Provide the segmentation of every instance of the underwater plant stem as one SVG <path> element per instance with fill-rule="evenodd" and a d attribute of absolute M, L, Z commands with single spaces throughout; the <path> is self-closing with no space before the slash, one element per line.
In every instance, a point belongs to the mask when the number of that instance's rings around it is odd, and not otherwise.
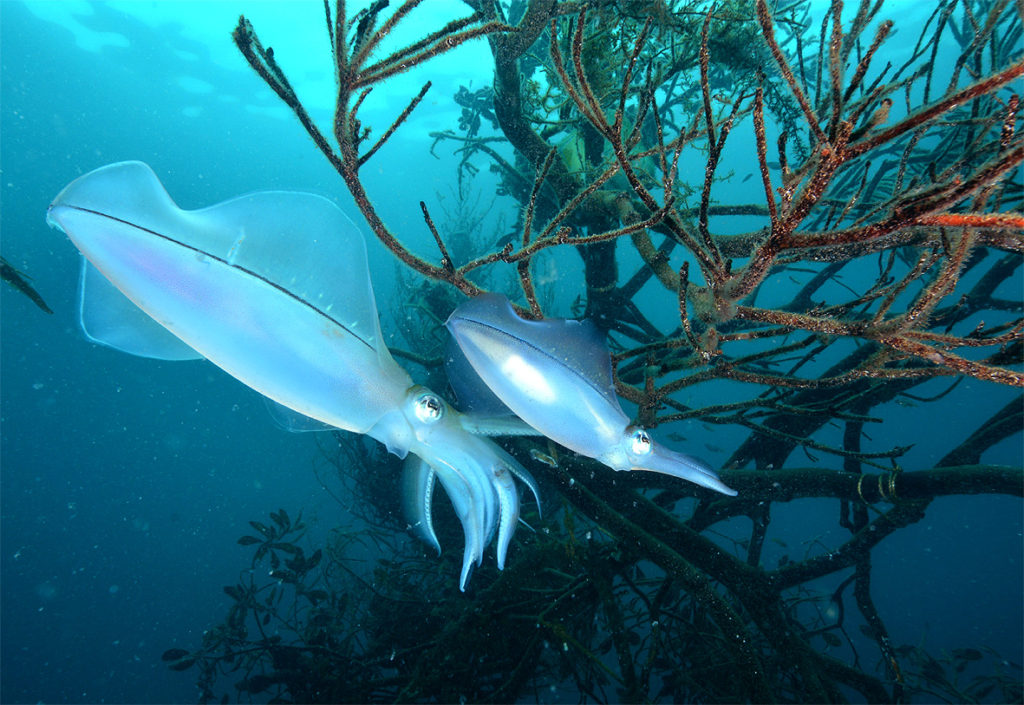
<path fill-rule="evenodd" d="M 889 681 L 892 685 L 891 702 L 899 703 L 904 701 L 901 670 L 887 629 L 878 611 L 871 594 L 871 556 L 869 552 L 858 561 L 855 568 L 854 595 L 859 611 L 864 618 L 882 655 Z"/>
<path fill-rule="evenodd" d="M 796 79 L 786 58 L 774 37 L 774 27 L 770 11 L 765 0 L 756 0 L 756 14 L 762 30 L 762 34 L 777 65 L 792 94 L 800 106 L 810 129 L 819 143 L 823 144 L 828 141 L 820 126 L 817 118 L 804 93 Z"/>
<path fill-rule="evenodd" d="M 765 678 L 764 668 L 757 653 L 753 648 L 752 638 L 738 613 L 714 589 L 709 580 L 680 554 L 611 507 L 582 483 L 563 470 L 556 475 L 563 493 L 607 531 L 628 544 L 636 547 L 680 582 L 710 613 L 712 618 L 728 639 L 728 646 L 734 653 L 746 696 L 754 702 L 769 702 L 774 700 Z"/>
<path fill-rule="evenodd" d="M 948 112 L 963 103 L 1001 88 L 1024 74 L 1024 61 L 1020 61 L 1000 71 L 985 77 L 953 94 L 946 97 L 915 112 L 891 127 L 877 132 L 849 146 L 849 157 L 855 157 L 888 142 L 905 133 Z"/>
<path fill-rule="evenodd" d="M 435 241 L 442 256 L 441 263 L 441 268 L 453 271 L 454 267 L 450 256 L 442 238 L 439 233 L 430 215 L 426 203 L 420 200 L 420 206 L 425 222 Z"/>
<path fill-rule="evenodd" d="M 778 227 L 778 214 L 767 161 L 767 150 L 763 112 L 763 87 L 759 85 L 754 98 L 753 119 L 755 134 L 755 140 L 759 169 L 765 193 L 771 231 Z"/>
<path fill-rule="evenodd" d="M 359 158 L 359 165 L 361 166 L 373 156 L 384 144 L 405 120 L 422 100 L 432 85 L 430 81 L 427 81 L 420 90 L 418 94 L 414 97 L 402 112 L 370 149 Z"/>

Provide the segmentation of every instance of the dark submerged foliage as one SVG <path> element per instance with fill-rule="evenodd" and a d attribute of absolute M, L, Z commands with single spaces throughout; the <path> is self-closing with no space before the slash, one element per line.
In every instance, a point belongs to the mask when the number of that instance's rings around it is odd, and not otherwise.
<path fill-rule="evenodd" d="M 532 440 L 512 447 L 545 484 L 545 519 L 529 512 L 504 573 L 485 563 L 464 595 L 453 589 L 455 553 L 429 557 L 395 531 L 393 468 L 362 441 L 339 433 L 324 454 L 344 480 L 344 503 L 375 530 L 334 533 L 326 547 L 307 556 L 299 541 L 303 526 L 281 510 L 239 542 L 255 549 L 251 571 L 227 591 L 235 605 L 195 652 L 173 649 L 164 655 L 172 668 L 199 667 L 203 701 L 214 700 L 220 674 L 234 672 L 236 697 L 292 702 L 581 700 L 720 701 L 1021 701 L 1020 668 L 977 644 L 937 658 L 921 646 L 894 645 L 872 595 L 872 550 L 889 535 L 922 519 L 935 497 L 970 494 L 1022 494 L 1022 468 L 982 465 L 984 451 L 1022 430 L 1021 395 L 986 417 L 950 427 L 955 447 L 930 468 L 902 468 L 906 446 L 872 451 L 861 446 L 889 401 L 939 401 L 965 377 L 1016 387 L 1024 385 L 1021 300 L 1007 297 L 1005 284 L 1019 283 L 1024 226 L 1019 105 L 1021 9 L 1010 2 L 939 1 L 903 65 L 881 64 L 875 54 L 895 30 L 882 3 L 862 1 L 848 18 L 839 0 L 821 17 L 810 16 L 806 2 L 560 1 L 468 2 L 474 12 L 381 59 L 380 44 L 419 2 L 411 0 L 392 9 L 379 2 L 351 17 L 344 2 L 324 6 L 339 91 L 332 143 L 306 113 L 280 66 L 243 17 L 233 37 L 250 64 L 290 107 L 341 176 L 373 232 L 417 276 L 418 344 L 456 302 L 453 292 L 477 295 L 498 272 L 513 272 L 523 313 L 541 316 L 552 287 L 535 281 L 534 257 L 550 248 L 575 248 L 584 264 L 585 290 L 565 294 L 611 335 L 619 394 L 638 405 L 638 421 L 649 426 L 694 419 L 748 430 L 721 474 L 741 495 L 731 500 L 658 475 L 621 476 Z M 487 38 L 495 64 L 494 85 L 456 95 L 463 112 L 458 129 L 434 134 L 435 145 L 456 142 L 463 156 L 458 198 L 475 173 L 470 158 L 486 158 L 522 209 L 515 231 L 481 253 L 423 214 L 439 248 L 436 263 L 415 256 L 382 220 L 360 179 L 360 170 L 417 106 L 429 82 L 376 140 L 357 114 L 368 91 L 398 73 L 479 36 Z M 771 516 L 795 498 L 837 499 L 836 523 L 849 536 L 837 546 L 817 544 L 770 567 L 762 560 Z M 718 172 L 725 148 L 742 129 L 753 133 L 757 165 L 743 192 L 761 194 L 747 203 L 724 197 L 735 178 Z M 692 407 L 683 400 L 694 386 L 729 390 L 728 402 Z M 750 519 L 750 536 L 731 545 L 713 527 L 736 516 Z M 400 354 L 437 374 L 440 340 Z M 941 42 L 961 47 L 951 76 L 932 71 Z M 843 471 L 796 467 L 791 455 L 799 448 L 810 460 L 835 455 Z M 781 276 L 798 283 L 788 301 L 775 302 L 765 283 Z M 651 313 L 667 306 L 679 312 L 672 331 L 655 326 Z M 441 516 L 438 527 L 444 546 L 459 543 L 457 523 Z M 723 217 L 750 222 L 747 232 L 716 233 Z M 700 158 L 700 173 L 683 173 L 678 165 Z M 948 377 L 947 388 L 915 388 Z M 838 443 L 821 431 L 840 428 Z"/>

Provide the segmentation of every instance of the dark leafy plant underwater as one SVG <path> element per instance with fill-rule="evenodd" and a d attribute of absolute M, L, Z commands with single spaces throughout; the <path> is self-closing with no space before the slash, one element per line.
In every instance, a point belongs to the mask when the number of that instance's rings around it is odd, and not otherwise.
<path fill-rule="evenodd" d="M 396 498 L 398 463 L 364 439 L 336 432 L 323 445 L 324 467 L 342 483 L 343 501 L 369 528 L 335 531 L 325 545 L 309 551 L 302 520 L 280 509 L 238 541 L 253 551 L 250 567 L 226 591 L 234 604 L 196 647 L 163 654 L 171 669 L 197 669 L 202 702 L 519 701 L 1022 701 L 1021 667 L 980 644 L 941 653 L 893 642 L 872 596 L 872 550 L 887 537 L 921 520 L 938 496 L 1022 493 L 1022 468 L 982 464 L 984 451 L 1022 431 L 1022 396 L 985 417 L 944 429 L 960 437 L 932 468 L 903 468 L 908 446 L 878 449 L 868 434 L 889 402 L 937 403 L 967 377 L 1021 388 L 1024 347 L 1019 290 L 1024 228 L 1019 97 L 1023 9 L 1009 1 L 939 0 L 900 67 L 876 58 L 896 28 L 881 2 L 862 1 L 846 23 L 838 0 L 820 17 L 802 0 L 650 1 L 466 0 L 473 12 L 382 58 L 380 45 L 420 2 L 376 3 L 351 16 L 342 0 L 324 11 L 339 94 L 330 140 L 305 111 L 274 54 L 243 16 L 233 38 L 248 62 L 289 107 L 344 180 L 372 231 L 406 265 L 412 326 L 402 331 L 426 377 L 442 375 L 443 342 L 435 330 L 462 296 L 503 289 L 532 317 L 568 300 L 610 334 L 618 393 L 638 406 L 638 422 L 649 427 L 688 419 L 747 430 L 720 474 L 740 495 L 730 500 L 668 477 L 622 475 L 533 439 L 508 446 L 544 483 L 545 515 L 528 512 L 505 571 L 485 563 L 464 595 L 454 589 L 457 550 L 438 559 L 407 539 Z M 409 68 L 477 37 L 488 41 L 496 68 L 493 86 L 458 92 L 459 128 L 433 134 L 434 148 L 455 143 L 461 158 L 455 201 L 440 228 L 422 211 L 439 250 L 435 262 L 414 255 L 382 220 L 359 172 L 423 99 L 429 82 L 378 138 L 358 115 L 367 93 Z M 811 538 L 772 567 L 763 560 L 771 514 L 797 498 L 834 498 L 844 541 L 829 546 Z M 483 210 L 471 195 L 476 165 L 484 159 L 522 209 L 512 234 L 482 232 Z M 726 142 L 742 129 L 755 135 L 757 169 L 745 190 L 762 194 L 749 204 L 721 200 L 737 180 L 719 169 Z M 550 248 L 574 248 L 583 262 L 585 290 L 568 292 L 536 278 L 536 258 Z M 779 275 L 798 283 L 790 300 L 775 303 L 763 285 Z M 738 516 L 750 519 L 749 536 L 733 542 L 714 527 Z M 728 401 L 694 408 L 684 400 L 697 384 Z M 841 458 L 843 471 L 798 466 L 797 449 L 813 463 L 823 454 Z M 458 544 L 458 522 L 437 512 L 442 544 Z M 951 76 L 933 72 L 940 47 L 958 52 Z M 673 330 L 662 330 L 650 316 L 665 309 L 679 312 Z M 704 171 L 687 180 L 678 167 L 689 156 L 705 162 Z M 738 235 L 714 232 L 724 217 L 751 226 Z"/>

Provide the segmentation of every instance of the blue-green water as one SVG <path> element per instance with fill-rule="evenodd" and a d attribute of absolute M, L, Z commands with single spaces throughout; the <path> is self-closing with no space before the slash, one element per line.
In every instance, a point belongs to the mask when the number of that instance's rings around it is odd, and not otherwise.
<path fill-rule="evenodd" d="M 108 5 L 2 2 L 0 8 L 2 209 L 0 227 L 3 257 L 27 274 L 55 313 L 49 317 L 7 286 L 0 291 L 2 396 L 0 528 L 0 699 L 4 702 L 187 702 L 197 697 L 191 674 L 168 671 L 159 654 L 173 646 L 193 646 L 230 603 L 220 589 L 248 567 L 248 554 L 234 543 L 248 522 L 280 507 L 305 508 L 315 537 L 348 520 L 344 510 L 322 491 L 310 467 L 317 448 L 311 435 L 281 433 L 269 422 L 259 396 L 205 363 L 162 363 L 128 357 L 87 343 L 76 330 L 75 301 L 78 255 L 64 236 L 44 224 L 46 205 L 63 186 L 81 173 L 114 161 L 137 158 L 151 164 L 180 205 L 195 208 L 255 189 L 284 188 L 312 191 L 333 197 L 359 222 L 339 179 L 276 98 L 237 55 L 229 36 L 239 12 L 246 11 L 279 56 L 320 119 L 327 117 L 331 78 L 320 3 L 244 3 L 132 3 L 127 13 Z M 998 497 L 935 501 L 923 522 L 890 538 L 875 553 L 874 594 L 896 643 L 926 643 L 934 651 L 984 643 L 1017 663 L 1022 653 L 1021 501 Z M 436 69 L 394 82 L 392 92 L 367 105 L 366 118 L 379 117 L 379 133 L 429 74 L 435 85 L 415 119 L 368 167 L 367 182 L 389 224 L 428 252 L 429 237 L 419 217 L 419 199 L 434 204 L 452 188 L 455 172 L 448 149 L 430 156 L 428 131 L 454 126 L 458 113 L 450 98 L 461 84 L 488 83 L 486 51 L 477 46 Z M 953 417 L 983 419 L 1012 398 L 1012 391 L 968 381 L 939 405 L 894 410 L 883 432 L 894 443 L 917 443 L 904 466 L 927 467 L 955 442 L 927 433 Z M 775 517 L 774 529 L 805 538 L 834 527 L 834 506 L 798 501 Z M 393 261 L 371 243 L 372 268 L 381 310 L 400 310 L 403 294 L 395 285 Z M 983 461 L 1021 465 L 1020 435 L 990 450 Z M 434 6 L 446 17 L 463 10 L 455 2 Z M 711 447 L 725 446 L 739 437 L 706 438 Z M 511 200 L 497 205 L 512 214 Z"/>

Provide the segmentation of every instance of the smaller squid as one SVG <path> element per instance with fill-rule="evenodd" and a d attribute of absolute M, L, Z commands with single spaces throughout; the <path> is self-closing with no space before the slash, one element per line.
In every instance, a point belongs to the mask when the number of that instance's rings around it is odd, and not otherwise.
<path fill-rule="evenodd" d="M 725 485 L 707 463 L 656 444 L 645 429 L 632 425 L 623 411 L 614 389 L 610 355 L 601 332 L 589 321 L 554 319 L 527 321 L 518 316 L 507 299 L 495 294 L 482 294 L 456 308 L 446 325 L 475 371 L 492 391 L 516 415 L 546 437 L 582 455 L 594 458 L 615 470 L 647 470 L 675 476 L 732 497 L 738 493 Z"/>

